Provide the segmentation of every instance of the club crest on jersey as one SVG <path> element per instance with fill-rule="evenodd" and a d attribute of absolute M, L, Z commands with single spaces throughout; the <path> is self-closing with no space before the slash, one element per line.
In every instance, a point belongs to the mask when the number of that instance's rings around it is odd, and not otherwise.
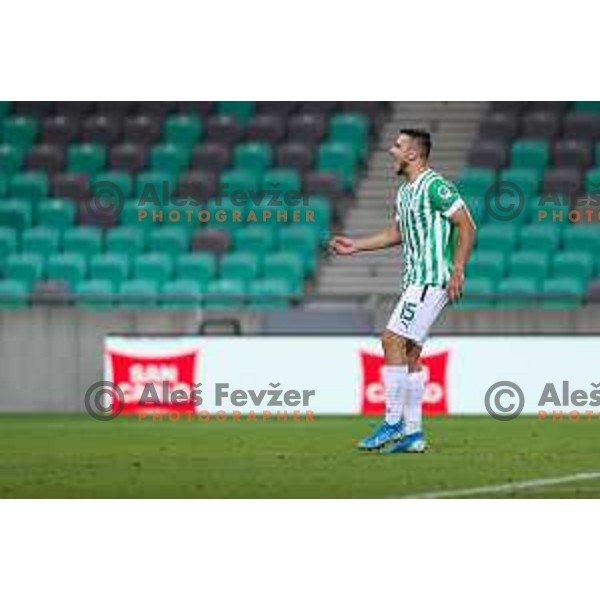
<path fill-rule="evenodd" d="M 452 192 L 448 186 L 442 185 L 439 189 L 438 191 L 439 195 L 443 200 L 447 200 L 451 198 L 452 196 Z"/>

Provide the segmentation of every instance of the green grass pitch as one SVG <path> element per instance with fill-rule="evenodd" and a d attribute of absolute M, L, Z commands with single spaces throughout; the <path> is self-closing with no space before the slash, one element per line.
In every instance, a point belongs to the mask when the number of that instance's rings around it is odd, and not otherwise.
<path fill-rule="evenodd" d="M 374 419 L 317 417 L 313 423 L 155 422 L 124 417 L 108 423 L 94 421 L 86 415 L 1 415 L 0 420 L 0 498 L 395 498 L 547 478 L 557 478 L 600 470 L 600 422 L 539 422 L 534 418 L 521 418 L 509 423 L 499 423 L 487 418 L 453 418 L 429 420 L 426 427 L 433 448 L 425 456 L 361 454 L 353 450 L 353 443 L 369 431 Z M 472 497 L 600 497 L 600 478 L 496 493 L 466 494 Z"/>

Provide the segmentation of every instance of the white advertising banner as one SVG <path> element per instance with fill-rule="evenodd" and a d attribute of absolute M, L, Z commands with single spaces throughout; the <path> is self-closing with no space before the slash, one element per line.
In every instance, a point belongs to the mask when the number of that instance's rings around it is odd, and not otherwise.
<path fill-rule="evenodd" d="M 189 410 L 256 412 L 299 411 L 303 413 L 349 415 L 381 415 L 384 407 L 380 372 L 383 362 L 379 339 L 366 337 L 203 337 L 199 336 L 165 337 L 132 337 L 108 336 L 105 342 L 105 372 L 107 380 L 127 389 L 127 405 L 134 409 L 146 384 L 169 383 L 163 399 L 175 390 L 183 395 L 195 392 L 200 402 L 179 402 L 178 407 Z M 512 382 L 522 390 L 525 414 L 536 414 L 541 410 L 558 410 L 557 400 L 583 390 L 591 399 L 595 390 L 600 398 L 600 369 L 595 361 L 600 345 L 600 337 L 453 336 L 432 338 L 427 344 L 424 354 L 424 366 L 428 374 L 428 384 L 424 402 L 426 414 L 486 414 L 486 396 L 496 383 Z M 491 397 L 502 413 L 518 400 L 518 394 L 497 385 Z M 553 404 L 539 405 L 541 396 L 553 398 Z"/>

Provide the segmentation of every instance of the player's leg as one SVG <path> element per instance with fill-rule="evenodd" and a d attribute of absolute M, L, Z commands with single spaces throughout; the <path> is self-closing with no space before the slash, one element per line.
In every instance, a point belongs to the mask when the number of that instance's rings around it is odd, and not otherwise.
<path fill-rule="evenodd" d="M 384 352 L 385 362 L 382 372 L 386 410 L 385 421 L 370 435 L 362 440 L 358 445 L 359 450 L 378 450 L 386 445 L 402 438 L 404 431 L 403 415 L 407 389 L 408 373 L 407 340 L 391 331 L 386 330 L 382 337 L 382 344 Z"/>
<path fill-rule="evenodd" d="M 407 387 L 408 391 L 404 411 L 405 433 L 409 435 L 422 431 L 423 400 L 426 384 L 426 375 L 421 362 L 422 346 L 411 340 L 407 342 L 408 371 L 409 370 Z"/>
<path fill-rule="evenodd" d="M 408 340 L 412 337 L 411 328 L 415 320 L 417 307 L 421 292 L 417 286 L 409 286 L 400 300 L 390 319 L 389 323 L 382 337 L 382 343 L 385 360 L 385 364 L 382 370 L 382 376 L 386 409 L 386 417 L 384 422 L 369 436 L 361 441 L 357 447 L 361 450 L 377 450 L 392 442 L 402 438 L 404 434 L 404 427 L 403 416 L 408 384 L 408 359 L 407 348 Z"/>
<path fill-rule="evenodd" d="M 422 425 L 422 401 L 425 389 L 425 374 L 422 369 L 419 361 L 423 345 L 431 328 L 447 304 L 448 299 L 446 291 L 441 288 L 425 288 L 415 311 L 415 317 L 412 330 L 413 338 L 407 344 L 406 350 L 410 373 L 407 382 L 407 397 L 404 410 L 405 428 L 405 437 L 401 440 L 382 450 L 387 453 L 420 453 L 425 451 L 427 447 Z"/>

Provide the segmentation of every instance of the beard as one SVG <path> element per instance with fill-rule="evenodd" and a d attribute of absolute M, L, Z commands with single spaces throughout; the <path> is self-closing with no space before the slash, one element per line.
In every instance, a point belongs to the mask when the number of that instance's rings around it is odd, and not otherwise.
<path fill-rule="evenodd" d="M 397 165 L 396 169 L 396 173 L 398 177 L 400 177 L 404 176 L 406 171 L 406 167 L 408 166 L 408 163 L 404 162 L 402 162 Z"/>

